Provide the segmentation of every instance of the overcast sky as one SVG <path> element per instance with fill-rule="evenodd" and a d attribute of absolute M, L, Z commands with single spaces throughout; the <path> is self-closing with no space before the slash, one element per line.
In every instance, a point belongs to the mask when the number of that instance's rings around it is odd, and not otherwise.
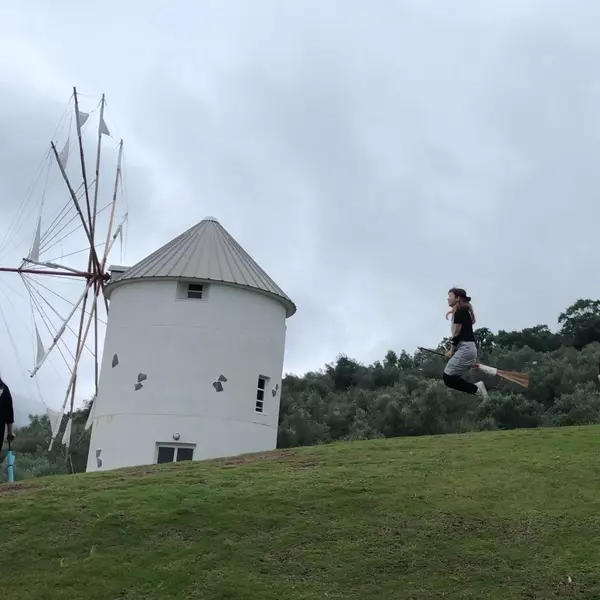
<path fill-rule="evenodd" d="M 319 368 L 342 352 L 366 362 L 382 358 L 387 349 L 414 351 L 417 345 L 436 344 L 449 330 L 444 318 L 447 288 L 457 284 L 473 296 L 479 326 L 508 329 L 547 323 L 554 328 L 558 314 L 578 297 L 599 297 L 598 239 L 600 176 L 600 39 L 597 35 L 600 4 L 573 0 L 352 1 L 238 0 L 208 2 L 106 1 L 95 5 L 72 1 L 2 2 L 0 17 L 0 240 L 11 222 L 76 85 L 88 110 L 106 92 L 108 124 L 125 139 L 129 213 L 126 259 L 130 265 L 209 214 L 216 217 L 298 305 L 298 313 L 289 320 L 285 371 L 301 372 Z M 26 394 L 31 384 L 2 333 L 2 374 Z M 31 334 L 16 321 L 10 329 L 30 354 Z M 61 385 L 58 378 L 47 389 L 50 404 L 60 403 Z M 4 295 L 21 283 L 2 274 Z"/>

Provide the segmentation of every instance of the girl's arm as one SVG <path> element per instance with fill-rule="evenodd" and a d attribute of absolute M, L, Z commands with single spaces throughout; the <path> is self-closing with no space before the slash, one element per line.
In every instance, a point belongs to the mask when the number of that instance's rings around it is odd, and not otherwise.
<path fill-rule="evenodd" d="M 452 336 L 455 337 L 459 335 L 462 328 L 462 324 L 460 323 L 453 323 L 452 326 Z"/>
<path fill-rule="evenodd" d="M 463 323 L 467 322 L 466 320 L 467 316 L 465 313 L 465 309 L 459 308 L 454 314 L 452 326 L 452 342 L 451 340 L 452 345 L 451 348 L 447 354 L 450 358 L 455 353 L 458 344 L 457 337 L 460 333 L 462 329 Z"/>
<path fill-rule="evenodd" d="M 450 350 L 446 354 L 447 358 L 451 358 L 455 354 L 457 346 L 456 338 L 459 334 L 462 328 L 462 324 L 458 323 L 452 323 L 452 334 L 451 345 Z"/>

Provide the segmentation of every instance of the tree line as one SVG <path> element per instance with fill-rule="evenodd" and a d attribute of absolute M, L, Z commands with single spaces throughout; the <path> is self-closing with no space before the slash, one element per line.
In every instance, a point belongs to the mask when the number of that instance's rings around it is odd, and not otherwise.
<path fill-rule="evenodd" d="M 284 448 L 328 443 L 338 441 L 504 429 L 581 425 L 600 423 L 600 386 L 598 381 L 600 353 L 600 300 L 580 299 L 559 315 L 556 332 L 545 325 L 538 325 L 518 331 L 499 331 L 495 334 L 486 328 L 475 329 L 481 362 L 506 370 L 530 372 L 531 384 L 526 390 L 499 378 L 482 375 L 476 371 L 469 375 L 472 381 L 483 379 L 490 393 L 487 401 L 448 389 L 440 379 L 445 363 L 443 358 L 426 353 L 389 350 L 383 359 L 367 365 L 342 354 L 321 369 L 301 376 L 287 374 L 283 380 L 277 447 Z M 29 425 L 18 430 L 13 449 L 18 456 L 15 472 L 16 479 L 54 474 L 85 471 L 90 434 L 84 428 L 91 407 L 89 403 L 75 413 L 72 427 L 74 444 L 69 455 L 59 443 L 49 453 L 50 423 L 46 416 L 31 417 Z M 445 350 L 449 344 L 448 338 L 440 341 L 437 350 Z M 0 472 L 0 482 L 5 475 L 3 468 Z"/>
<path fill-rule="evenodd" d="M 420 352 L 411 353 L 389 350 L 383 359 L 366 366 L 342 354 L 322 370 L 299 376 L 288 375 L 283 382 L 278 444 L 281 448 L 326 443 L 336 441 L 504 429 L 600 423 L 600 391 L 598 379 L 600 352 L 600 300 L 580 299 L 558 316 L 558 329 L 555 333 L 546 325 L 538 325 L 518 331 L 499 331 L 495 333 L 484 327 L 475 331 L 481 362 L 506 370 L 530 372 L 531 384 L 526 390 L 499 378 L 483 376 L 476 371 L 469 375 L 472 381 L 483 379 L 489 391 L 488 401 L 448 389 L 440 379 L 445 363 L 443 358 Z M 446 337 L 436 350 L 447 350 L 450 341 Z"/>

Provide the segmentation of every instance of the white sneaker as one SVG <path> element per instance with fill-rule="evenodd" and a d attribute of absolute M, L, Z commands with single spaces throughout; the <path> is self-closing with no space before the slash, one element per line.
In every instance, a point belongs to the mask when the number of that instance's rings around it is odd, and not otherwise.
<path fill-rule="evenodd" d="M 481 381 L 474 384 L 477 386 L 478 390 L 477 389 L 477 394 L 481 396 L 483 400 L 487 400 L 488 398 L 488 393 L 485 385 L 483 381 Z"/>

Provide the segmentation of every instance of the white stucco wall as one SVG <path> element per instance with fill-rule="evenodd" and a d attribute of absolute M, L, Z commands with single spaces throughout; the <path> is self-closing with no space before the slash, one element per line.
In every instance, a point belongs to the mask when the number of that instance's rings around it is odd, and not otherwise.
<path fill-rule="evenodd" d="M 276 442 L 286 330 L 284 306 L 274 298 L 248 290 L 211 282 L 204 300 L 177 298 L 177 281 L 132 281 L 116 288 L 112 292 L 87 468 L 88 472 L 97 470 L 96 450 L 101 450 L 102 470 L 155 463 L 157 443 L 174 444 L 173 434 L 179 434 L 178 444 L 195 444 L 194 460 L 204 459 L 274 449 Z M 263 415 L 255 412 L 257 383 L 259 375 L 268 377 Z M 218 393 L 212 385 L 221 374 L 228 378 Z M 139 391 L 134 390 L 140 372 L 148 375 Z M 118 366 L 112 367 L 114 354 L 118 356 Z M 279 389 L 274 397 L 271 391 L 278 385 Z"/>

